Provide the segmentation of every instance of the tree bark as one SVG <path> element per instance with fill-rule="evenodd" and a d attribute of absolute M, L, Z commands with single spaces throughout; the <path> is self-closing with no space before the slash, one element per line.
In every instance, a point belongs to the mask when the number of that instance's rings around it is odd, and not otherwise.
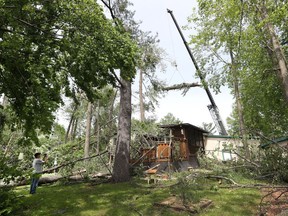
<path fill-rule="evenodd" d="M 113 180 L 116 182 L 124 182 L 130 180 L 130 168 L 129 164 L 131 135 L 131 115 L 132 111 L 131 102 L 131 82 L 125 80 L 121 78 L 122 85 L 120 89 L 120 106 L 118 124 L 118 130 L 115 156 L 113 168 Z"/>
<path fill-rule="evenodd" d="M 243 107 L 241 101 L 240 91 L 239 86 L 239 73 L 232 50 L 230 49 L 231 66 L 231 70 L 233 78 L 234 90 L 234 95 L 236 100 L 236 104 L 238 115 L 238 120 L 239 124 L 240 134 L 242 137 L 243 147 L 244 145 L 245 156 L 248 158 L 250 158 L 250 153 L 249 146 L 247 140 L 247 136 L 246 129 L 244 121 Z"/>
<path fill-rule="evenodd" d="M 89 157 L 90 141 L 91 125 L 92 109 L 92 103 L 90 102 L 88 102 L 87 112 L 86 127 L 86 133 L 84 149 L 84 157 Z"/>
<path fill-rule="evenodd" d="M 98 99 L 96 107 L 97 105 L 97 107 L 95 115 L 94 130 L 94 134 L 96 138 L 95 149 L 97 154 L 99 151 L 100 135 L 100 99 L 99 101 Z"/>
<path fill-rule="evenodd" d="M 114 129 L 113 125 L 114 127 L 114 120 L 113 122 L 114 116 L 113 118 L 114 106 L 117 95 L 117 92 L 119 91 L 116 91 L 111 102 L 109 110 L 109 116 L 108 120 L 109 118 L 108 124 L 107 124 L 109 129 L 109 133 L 107 133 L 111 136 L 114 136 L 113 127 Z"/>
<path fill-rule="evenodd" d="M 75 103 L 73 109 L 68 126 L 65 137 L 65 143 L 66 143 L 70 140 L 71 130 L 73 130 L 73 122 L 75 117 L 75 113 L 77 109 L 77 105 Z"/>
<path fill-rule="evenodd" d="M 78 124 L 79 117 L 76 117 L 74 120 L 72 125 L 73 125 L 72 129 L 74 130 L 71 130 L 71 135 L 70 133 L 71 140 L 75 140 L 76 136 L 76 135 Z"/>
<path fill-rule="evenodd" d="M 285 97 L 286 102 L 288 103 L 288 70 L 287 63 L 283 50 L 281 46 L 278 38 L 275 31 L 274 25 L 269 21 L 267 21 L 266 26 L 267 29 L 271 39 L 273 48 L 273 51 L 277 60 L 278 68 L 279 66 L 279 71 L 277 74 L 277 75 L 280 80 L 282 84 L 283 90 Z M 262 20 L 269 20 L 269 17 L 266 6 L 265 6 L 263 2 L 263 6 L 262 6 L 260 11 L 261 11 Z"/>
<path fill-rule="evenodd" d="M 140 110 L 140 121 L 145 121 L 145 113 L 144 104 L 143 89 L 143 71 L 144 70 L 140 69 L 140 73 L 139 77 L 140 75 L 139 82 L 139 94 Z"/>

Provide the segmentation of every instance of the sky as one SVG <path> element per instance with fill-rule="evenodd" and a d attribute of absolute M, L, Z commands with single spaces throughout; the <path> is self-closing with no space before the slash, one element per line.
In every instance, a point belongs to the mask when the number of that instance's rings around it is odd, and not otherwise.
<path fill-rule="evenodd" d="M 131 8 L 135 10 L 135 19 L 140 21 L 142 21 L 141 28 L 144 31 L 150 31 L 154 34 L 158 33 L 158 37 L 160 40 L 159 46 L 165 50 L 171 60 L 176 61 L 177 67 L 168 67 L 165 73 L 159 72 L 157 70 L 157 75 L 169 85 L 184 83 L 201 82 L 198 78 L 195 77 L 195 68 L 182 40 L 171 17 L 167 12 L 167 8 L 173 11 L 173 13 L 180 27 L 184 26 L 188 23 L 187 19 L 192 13 L 192 8 L 197 6 L 196 0 L 181 0 L 177 1 L 173 0 L 132 0 L 133 6 Z M 195 87 L 190 89 L 185 96 L 182 95 L 182 91 L 169 91 L 164 98 L 159 100 L 159 106 L 155 109 L 158 120 L 170 113 L 181 120 L 184 123 L 189 123 L 197 126 L 201 126 L 203 122 L 207 123 L 214 122 L 207 107 L 210 103 L 207 94 L 203 88 Z M 220 93 L 216 95 L 210 88 L 210 90 L 217 105 L 225 125 L 227 117 L 231 115 L 234 99 L 227 87 L 222 87 Z M 187 42 L 189 40 L 189 36 L 192 32 L 182 30 Z M 169 61 L 165 62 L 169 66 Z M 136 79 L 134 83 L 138 83 Z"/>

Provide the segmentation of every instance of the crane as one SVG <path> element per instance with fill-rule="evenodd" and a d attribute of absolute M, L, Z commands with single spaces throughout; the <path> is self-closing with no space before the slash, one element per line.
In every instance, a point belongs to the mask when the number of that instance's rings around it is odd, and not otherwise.
<path fill-rule="evenodd" d="M 178 31 L 182 39 L 192 61 L 196 69 L 196 72 L 200 79 L 203 85 L 206 92 L 211 103 L 211 104 L 207 106 L 209 110 L 215 125 L 220 135 L 228 135 L 220 115 L 219 110 L 206 83 L 204 78 L 195 59 L 192 53 L 178 24 L 173 14 L 173 11 L 168 9 L 167 10 L 167 11 L 171 16 Z"/>

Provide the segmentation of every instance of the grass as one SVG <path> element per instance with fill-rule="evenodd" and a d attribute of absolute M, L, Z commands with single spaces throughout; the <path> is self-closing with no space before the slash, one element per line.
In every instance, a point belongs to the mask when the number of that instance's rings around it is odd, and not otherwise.
<path fill-rule="evenodd" d="M 153 203 L 161 201 L 166 198 L 170 197 L 174 193 L 178 194 L 170 187 L 148 187 L 147 183 L 139 180 L 134 180 L 128 183 L 113 184 L 109 183 L 97 185 L 92 185 L 87 183 L 68 185 L 59 185 L 40 186 L 37 190 L 37 194 L 29 195 L 29 186 L 19 187 L 15 190 L 21 198 L 22 202 L 21 210 L 12 215 L 20 216 L 57 215 L 62 215 L 66 216 L 71 215 L 83 216 L 108 215 L 108 216 L 145 215 L 152 216 L 163 215 L 167 216 L 188 215 L 184 212 L 176 212 L 166 208 L 155 207 Z M 204 180 L 196 191 L 194 187 L 190 192 L 192 196 L 196 196 L 199 198 L 209 199 L 213 201 L 213 207 L 201 212 L 200 215 L 207 216 L 220 216 L 231 215 L 236 216 L 251 215 L 255 215 L 257 211 L 257 206 L 260 200 L 260 192 L 256 189 L 223 189 L 217 188 L 217 182 L 209 180 Z M 168 182 L 169 185 L 174 182 Z"/>

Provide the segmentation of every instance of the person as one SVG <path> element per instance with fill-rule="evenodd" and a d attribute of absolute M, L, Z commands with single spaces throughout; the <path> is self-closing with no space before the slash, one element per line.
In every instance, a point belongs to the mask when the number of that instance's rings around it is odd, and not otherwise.
<path fill-rule="evenodd" d="M 32 165 L 34 169 L 32 176 L 32 179 L 30 189 L 30 194 L 34 194 L 36 193 L 36 189 L 38 185 L 40 177 L 41 177 L 41 173 L 43 172 L 43 164 L 48 161 L 46 160 L 48 159 L 47 154 L 44 154 L 43 160 L 39 158 L 41 158 L 41 153 L 35 153 L 34 156 L 35 157 L 33 161 Z"/>

